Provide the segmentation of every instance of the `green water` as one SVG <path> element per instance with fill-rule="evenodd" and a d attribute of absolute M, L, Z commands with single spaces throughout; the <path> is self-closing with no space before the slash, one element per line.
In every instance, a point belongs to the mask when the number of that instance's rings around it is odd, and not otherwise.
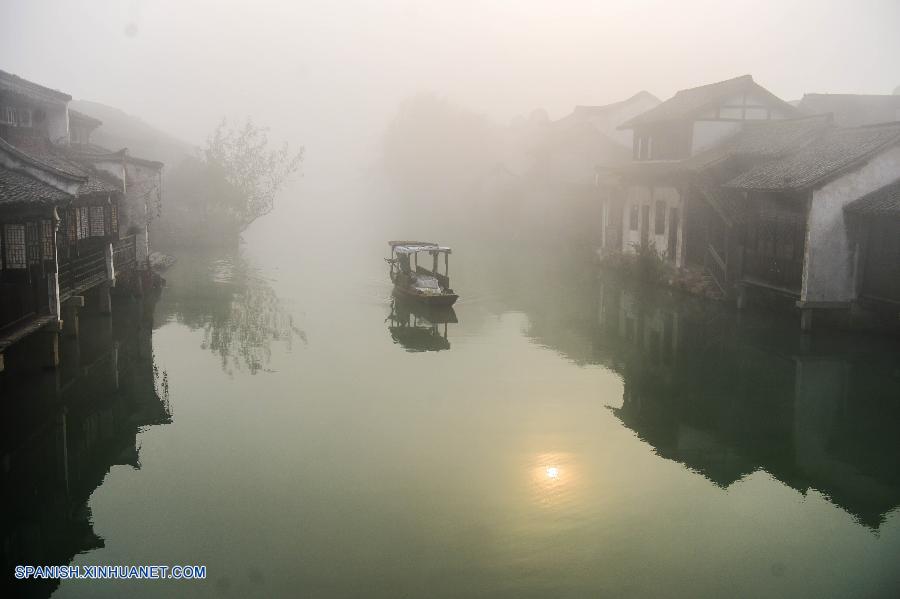
<path fill-rule="evenodd" d="M 158 301 L 118 301 L 114 317 L 85 316 L 81 340 L 63 343 L 63 369 L 4 382 L 4 561 L 9 572 L 14 564 L 202 564 L 208 568 L 205 581 L 74 581 L 15 588 L 39 597 L 173 597 L 891 597 L 900 592 L 900 354 L 896 341 L 829 335 L 803 339 L 793 321 L 750 313 L 742 315 L 598 275 L 576 256 L 489 247 L 455 236 L 437 239 L 455 246 L 449 273 L 461 298 L 450 321 L 436 323 L 392 304 L 385 262 L 386 240 L 410 234 L 375 220 L 347 236 L 348 215 L 337 208 L 332 217 L 275 219 L 232 252 L 181 252 Z"/>

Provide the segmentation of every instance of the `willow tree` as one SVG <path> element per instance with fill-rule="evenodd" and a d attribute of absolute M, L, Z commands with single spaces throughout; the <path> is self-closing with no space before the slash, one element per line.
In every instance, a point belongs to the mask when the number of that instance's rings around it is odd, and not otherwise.
<path fill-rule="evenodd" d="M 240 232 L 258 218 L 273 211 L 275 196 L 289 178 L 299 170 L 304 156 L 304 148 L 293 150 L 287 142 L 273 149 L 268 138 L 268 129 L 255 125 L 249 118 L 243 125 L 232 126 L 224 118 L 208 139 L 202 155 L 210 182 L 208 211 L 220 218 L 224 218 Z"/>

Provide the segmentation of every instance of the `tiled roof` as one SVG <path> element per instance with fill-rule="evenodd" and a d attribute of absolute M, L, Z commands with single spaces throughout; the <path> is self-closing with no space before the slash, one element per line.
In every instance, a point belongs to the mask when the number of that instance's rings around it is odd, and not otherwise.
<path fill-rule="evenodd" d="M 552 123 L 553 125 L 564 124 L 571 121 L 579 121 L 585 118 L 592 117 L 602 116 L 615 111 L 633 102 L 639 101 L 643 99 L 647 99 L 659 103 L 659 99 L 643 89 L 629 98 L 614 103 L 603 105 L 576 105 L 572 113 Z"/>
<path fill-rule="evenodd" d="M 56 148 L 48 139 L 34 136 L 17 139 L 13 145 L 16 150 L 37 163 L 48 166 L 70 177 L 79 178 L 87 176 L 85 168 L 65 156 L 62 151 Z"/>
<path fill-rule="evenodd" d="M 725 185 L 732 188 L 767 191 L 779 191 L 805 189 L 826 180 L 870 156 L 884 147 L 900 142 L 900 123 L 886 125 L 852 128 L 834 128 L 825 130 L 796 151 L 754 167 L 730 180 Z"/>
<path fill-rule="evenodd" d="M 102 121 L 93 117 L 69 108 L 68 113 L 70 120 L 79 120 L 85 123 L 93 126 L 93 128 L 99 127 L 102 123 Z"/>
<path fill-rule="evenodd" d="M 823 94 L 806 94 L 798 105 L 799 109 L 810 114 L 832 113 L 836 122 L 839 126 L 857 126 L 895 121 L 900 120 L 900 95 Z"/>
<path fill-rule="evenodd" d="M 833 127 L 830 117 L 826 115 L 754 122 L 746 122 L 742 130 L 724 142 L 706 151 L 702 152 L 683 161 L 684 168 L 699 171 L 715 166 L 725 161 L 739 159 L 746 168 L 761 161 L 783 155 L 798 148 L 826 129 Z"/>
<path fill-rule="evenodd" d="M 162 162 L 150 160 L 134 156 L 129 153 L 127 148 L 123 148 L 115 151 L 109 149 L 95 144 L 73 144 L 63 149 L 63 152 L 77 162 L 86 161 L 113 160 L 120 160 L 142 166 L 160 169 L 165 165 Z"/>
<path fill-rule="evenodd" d="M 113 176 L 107 174 L 100 171 L 93 171 L 89 172 L 87 181 L 79 187 L 79 196 L 95 193 L 113 193 L 122 191 L 122 184 L 116 180 Z"/>
<path fill-rule="evenodd" d="M 789 114 L 797 113 L 796 109 L 753 81 L 752 76 L 745 75 L 736 78 L 679 91 L 671 98 L 625 123 L 619 128 L 631 128 L 637 125 L 669 121 L 688 117 L 718 101 L 751 90 L 767 97 L 774 103 L 781 105 Z"/>
<path fill-rule="evenodd" d="M 10 73 L 0 70 L 0 87 L 16 92 L 45 97 L 58 101 L 67 102 L 73 100 L 70 95 L 32 82 Z"/>
<path fill-rule="evenodd" d="M 23 173 L 0 167 L 0 206 L 23 204 L 53 206 L 71 200 L 72 196 L 50 185 Z"/>
<path fill-rule="evenodd" d="M 900 178 L 892 183 L 883 187 L 864 196 L 846 206 L 844 210 L 851 213 L 860 214 L 869 216 L 890 215 L 900 218 Z"/>
<path fill-rule="evenodd" d="M 122 182 L 117 180 L 114 176 L 92 168 L 75 160 L 72 152 L 66 146 L 55 146 L 48 140 L 40 138 L 27 138 L 20 141 L 14 148 L 22 156 L 29 159 L 39 167 L 50 167 L 54 170 L 76 180 L 82 179 L 79 189 L 79 195 L 85 195 L 95 193 L 114 193 L 123 189 Z"/>

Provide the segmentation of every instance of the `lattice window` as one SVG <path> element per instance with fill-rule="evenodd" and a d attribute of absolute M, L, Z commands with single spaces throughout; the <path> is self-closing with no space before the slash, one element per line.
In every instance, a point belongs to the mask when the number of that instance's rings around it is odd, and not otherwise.
<path fill-rule="evenodd" d="M 105 216 L 103 206 L 90 206 L 90 237 L 101 237 L 105 236 Z"/>
<path fill-rule="evenodd" d="M 111 230 L 114 234 L 118 233 L 118 208 L 117 203 L 114 202 L 111 206 L 111 210 L 110 219 Z"/>
<path fill-rule="evenodd" d="M 67 243 L 70 244 L 74 244 L 77 239 L 77 223 L 76 212 L 73 208 L 69 210 L 65 211 L 66 225 L 64 229 L 66 231 Z"/>
<path fill-rule="evenodd" d="M 7 224 L 4 229 L 6 244 L 6 267 L 9 269 L 26 269 L 26 263 L 25 226 L 20 224 Z"/>
<path fill-rule="evenodd" d="M 55 260 L 54 243 L 54 234 L 52 221 L 45 219 L 41 221 L 41 251 L 43 260 Z"/>
<path fill-rule="evenodd" d="M 35 265 L 40 263 L 41 257 L 41 245 L 39 223 L 35 221 L 30 221 L 26 223 L 26 240 L 28 263 L 30 265 Z"/>
<path fill-rule="evenodd" d="M 77 224 L 77 239 L 81 240 L 90 237 L 89 218 L 89 211 L 87 207 L 79 207 L 76 212 Z"/>

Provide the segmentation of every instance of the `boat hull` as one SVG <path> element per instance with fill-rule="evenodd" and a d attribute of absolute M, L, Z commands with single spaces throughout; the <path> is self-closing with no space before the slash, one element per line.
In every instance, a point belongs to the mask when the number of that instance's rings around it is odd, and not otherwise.
<path fill-rule="evenodd" d="M 452 293 L 430 294 L 423 294 L 405 287 L 399 286 L 395 284 L 394 289 L 394 296 L 417 302 L 427 306 L 442 307 L 448 307 L 453 305 L 458 298 L 458 295 Z"/>

